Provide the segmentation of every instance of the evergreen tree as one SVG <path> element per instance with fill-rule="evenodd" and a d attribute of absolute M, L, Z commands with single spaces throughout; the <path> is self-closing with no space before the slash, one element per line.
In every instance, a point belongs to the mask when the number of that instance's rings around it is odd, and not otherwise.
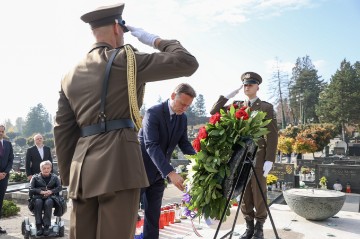
<path fill-rule="evenodd" d="M 316 112 L 322 122 L 333 122 L 342 127 L 342 136 L 345 140 L 345 124 L 360 124 L 360 118 L 359 114 L 360 110 L 360 63 L 356 62 L 353 67 L 345 58 L 341 63 L 340 67 L 330 79 L 330 83 L 326 86 L 325 90 L 321 93 L 319 103 L 316 108 Z"/>
<path fill-rule="evenodd" d="M 319 122 L 318 118 L 315 111 L 315 107 L 318 103 L 320 93 L 324 87 L 323 80 L 320 80 L 321 77 L 317 75 L 317 71 L 311 61 L 308 55 L 302 58 L 303 59 L 298 58 L 292 72 L 292 76 L 289 89 L 290 109 L 293 117 L 296 123 L 304 124 L 308 122 Z"/>
<path fill-rule="evenodd" d="M 17 117 L 19 118 L 16 118 L 15 125 L 17 130 L 21 135 L 23 132 L 23 128 L 25 123 L 22 117 Z"/>
<path fill-rule="evenodd" d="M 206 109 L 204 97 L 202 94 L 199 94 L 196 98 L 194 110 L 196 117 L 202 117 L 206 116 Z"/>
<path fill-rule="evenodd" d="M 194 105 L 192 105 L 189 107 L 188 108 L 186 112 L 187 117 L 188 125 L 195 125 L 196 123 L 196 114 Z"/>
<path fill-rule="evenodd" d="M 50 121 L 50 117 L 49 114 L 41 103 L 39 103 L 36 107 L 32 107 L 27 115 L 25 124 L 23 130 L 25 136 L 30 136 L 34 134 L 35 133 L 39 133 L 43 134 L 51 131 L 52 129 L 52 125 Z"/>

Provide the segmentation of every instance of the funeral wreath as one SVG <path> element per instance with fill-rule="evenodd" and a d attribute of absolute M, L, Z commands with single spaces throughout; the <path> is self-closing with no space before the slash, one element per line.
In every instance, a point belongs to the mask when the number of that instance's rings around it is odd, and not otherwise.
<path fill-rule="evenodd" d="M 245 146 L 245 140 L 250 138 L 256 143 L 260 137 L 264 136 L 269 132 L 266 126 L 270 123 L 271 119 L 265 120 L 266 113 L 261 111 L 253 111 L 248 107 L 244 106 L 240 108 L 237 104 L 233 104 L 226 110 L 221 109 L 219 113 L 214 114 L 207 123 L 203 127 L 199 128 L 198 134 L 192 143 L 197 154 L 187 156 L 190 161 L 188 167 L 188 175 L 186 180 L 187 188 L 184 197 L 189 213 L 193 217 L 202 217 L 220 220 L 222 214 L 226 209 L 226 216 L 230 215 L 230 211 L 231 203 L 227 209 L 226 207 L 227 198 L 224 196 L 222 183 L 230 175 L 230 169 L 228 163 L 234 151 L 234 146 Z"/>

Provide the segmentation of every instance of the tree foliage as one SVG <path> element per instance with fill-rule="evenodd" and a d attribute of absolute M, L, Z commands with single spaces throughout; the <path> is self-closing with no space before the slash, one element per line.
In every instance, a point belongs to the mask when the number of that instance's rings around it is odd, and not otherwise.
<path fill-rule="evenodd" d="M 19 137 L 15 138 L 15 141 L 16 145 L 21 146 L 19 147 L 24 147 L 26 144 L 27 140 L 23 137 Z"/>
<path fill-rule="evenodd" d="M 202 117 L 206 116 L 206 109 L 204 97 L 202 94 L 199 94 L 196 98 L 194 110 L 196 116 L 198 117 Z"/>
<path fill-rule="evenodd" d="M 31 108 L 28 114 L 27 115 L 25 124 L 23 130 L 25 136 L 30 136 L 34 134 L 35 133 L 39 133 L 43 134 L 51 131 L 52 129 L 52 123 L 50 122 L 50 118 L 49 114 L 42 104 L 40 103 L 36 106 Z"/>
<path fill-rule="evenodd" d="M 319 122 L 317 115 L 315 111 L 315 107 L 318 103 L 320 93 L 324 87 L 323 80 L 320 80 L 321 77 L 317 75 L 317 71 L 311 61 L 310 56 L 305 56 L 305 57 L 297 59 L 295 66 L 292 71 L 292 76 L 290 86 L 290 90 L 289 94 L 290 98 L 290 106 L 295 122 L 293 123 L 305 123 L 309 121 L 312 122 Z"/>
<path fill-rule="evenodd" d="M 332 122 L 343 127 L 345 123 L 350 124 L 360 124 L 360 118 L 359 114 L 360 110 L 360 62 L 356 62 L 353 66 L 345 58 L 341 63 L 340 67 L 332 77 L 331 76 L 330 82 L 325 88 L 325 90 L 321 93 L 319 103 L 316 108 L 316 112 L 322 122 Z"/>

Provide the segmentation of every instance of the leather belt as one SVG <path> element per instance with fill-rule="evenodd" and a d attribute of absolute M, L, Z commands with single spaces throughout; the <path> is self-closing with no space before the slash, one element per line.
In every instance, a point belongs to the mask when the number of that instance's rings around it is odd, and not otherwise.
<path fill-rule="evenodd" d="M 134 124 L 132 120 L 130 119 L 119 119 L 117 120 L 113 120 L 107 121 L 100 123 L 87 126 L 81 128 L 81 137 L 85 137 L 93 135 L 107 132 L 123 128 L 134 128 Z"/>

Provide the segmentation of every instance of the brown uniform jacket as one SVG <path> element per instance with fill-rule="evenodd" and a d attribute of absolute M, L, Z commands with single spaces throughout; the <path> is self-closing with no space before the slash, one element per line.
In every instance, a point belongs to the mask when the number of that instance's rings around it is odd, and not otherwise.
<path fill-rule="evenodd" d="M 252 104 L 251 109 L 254 110 L 259 110 L 267 113 L 265 119 L 272 119 L 269 125 L 267 125 L 267 129 L 270 131 L 264 138 L 258 141 L 258 150 L 256 156 L 256 163 L 255 168 L 260 170 L 262 170 L 265 160 L 273 162 L 275 161 L 277 151 L 278 135 L 278 131 L 276 123 L 276 116 L 274 113 L 273 105 L 267 102 L 263 101 L 262 102 L 259 98 Z M 220 108 L 227 109 L 228 105 L 224 106 L 228 100 L 228 99 L 221 95 L 218 100 L 213 106 L 210 112 L 212 115 L 220 111 Z M 234 103 L 238 103 L 241 107 L 246 104 L 242 101 L 234 101 Z"/>
<path fill-rule="evenodd" d="M 97 43 L 81 62 L 62 79 L 60 97 L 58 101 L 58 110 L 56 114 L 56 123 L 54 131 L 56 151 L 61 179 L 64 186 L 69 185 L 69 196 L 74 199 L 78 197 L 87 198 L 97 196 L 109 192 L 135 188 L 141 188 L 149 185 L 144 167 L 139 143 L 136 130 L 128 128 L 120 129 L 101 134 L 84 137 L 80 137 L 80 128 L 98 123 L 98 118 L 105 68 L 113 50 L 111 46 L 105 43 Z M 158 47 L 159 53 L 148 54 L 135 52 L 137 68 L 137 91 L 139 108 L 142 104 L 141 93 L 145 83 L 192 75 L 198 69 L 198 62 L 177 40 L 162 40 Z M 111 69 L 105 111 L 108 120 L 130 118 L 127 78 L 126 52 L 122 49 L 117 55 Z"/>

